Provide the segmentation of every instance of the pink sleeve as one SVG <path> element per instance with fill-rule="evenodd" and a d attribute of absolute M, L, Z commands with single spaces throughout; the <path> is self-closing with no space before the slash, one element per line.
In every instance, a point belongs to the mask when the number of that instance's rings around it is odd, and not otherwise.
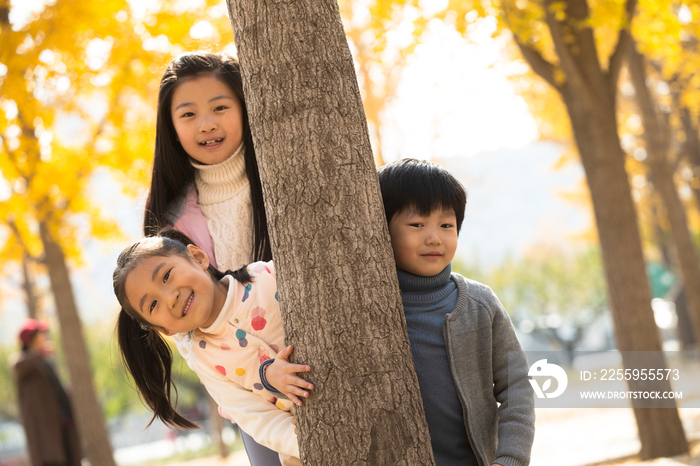
<path fill-rule="evenodd" d="M 197 200 L 197 191 L 194 187 L 186 198 L 182 213 L 173 226 L 177 230 L 185 234 L 201 249 L 206 253 L 209 258 L 210 264 L 216 268 L 217 266 L 214 249 L 213 241 L 209 233 L 206 220 L 199 207 Z"/>

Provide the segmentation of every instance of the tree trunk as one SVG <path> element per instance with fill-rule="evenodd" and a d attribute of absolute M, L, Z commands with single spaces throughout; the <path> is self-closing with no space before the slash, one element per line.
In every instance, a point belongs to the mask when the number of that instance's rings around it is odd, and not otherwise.
<path fill-rule="evenodd" d="M 591 112 L 579 102 L 575 91 L 564 95 L 591 194 L 603 257 L 617 344 L 619 351 L 661 351 L 661 341 L 651 307 L 651 293 L 645 270 L 645 265 L 629 181 L 624 166 L 625 158 L 618 138 L 614 107 L 609 107 L 607 112 Z M 659 408 L 634 408 L 642 448 L 640 454 L 643 459 L 671 456 L 689 451 L 688 446 L 677 409 Z M 629 381 L 630 390 L 635 390 L 635 381 Z M 666 382 L 666 390 L 670 390 L 670 383 Z"/>
<path fill-rule="evenodd" d="M 651 204 L 651 216 L 653 227 L 654 235 L 657 247 L 661 255 L 661 260 L 665 267 L 671 270 L 675 270 L 677 266 L 677 262 L 676 258 L 672 256 L 670 242 L 667 238 L 667 233 L 662 226 L 661 221 L 661 214 L 659 211 L 657 196 L 652 195 Z"/>
<path fill-rule="evenodd" d="M 62 343 L 71 381 L 73 409 L 76 415 L 77 427 L 84 444 L 85 452 L 92 466 L 115 466 L 112 449 L 105 426 L 103 415 L 95 393 L 88 354 L 83 336 L 82 325 L 79 317 L 63 251 L 56 242 L 45 221 L 40 223 L 40 234 L 44 249 L 45 261 L 48 270 L 61 332 Z"/>
<path fill-rule="evenodd" d="M 242 68 L 247 108 L 259 163 L 287 342 L 295 345 L 295 359 L 312 365 L 310 377 L 316 387 L 308 401 L 296 411 L 302 462 L 307 465 L 433 465 L 432 450 L 406 332 L 395 267 L 359 91 L 336 0 L 318 0 L 311 2 L 262 2 L 251 0 L 228 0 L 228 4 Z"/>
<path fill-rule="evenodd" d="M 670 299 L 674 301 L 677 318 L 676 333 L 677 337 L 681 344 L 681 350 L 686 351 L 692 351 L 696 342 L 694 337 L 692 320 L 690 316 L 684 289 L 684 284 L 682 282 L 676 283 L 672 289 L 666 294 L 665 299 Z M 677 271 L 678 267 L 676 258 L 672 258 L 669 242 L 666 233 L 662 227 L 660 216 L 656 202 L 652 202 L 652 220 L 657 246 L 659 248 L 664 266 L 678 275 Z"/>
<path fill-rule="evenodd" d="M 686 293 L 684 286 L 682 284 L 678 290 L 674 299 L 677 318 L 677 326 L 676 333 L 681 345 L 681 351 L 691 351 L 695 349 L 697 344 L 697 340 L 692 330 L 692 322 L 688 308 Z"/>
<path fill-rule="evenodd" d="M 682 104 L 678 106 L 681 120 L 686 136 L 685 148 L 684 152 L 693 170 L 693 177 L 690 184 L 692 190 L 694 194 L 697 209 L 700 210 L 700 138 L 698 134 L 698 128 L 694 123 L 690 111 Z M 677 97 L 675 100 L 678 101 Z"/>
<path fill-rule="evenodd" d="M 544 5 L 545 17 L 559 61 L 558 66 L 548 62 L 541 54 L 515 35 L 515 39 L 523 55 L 534 71 L 559 91 L 566 106 L 591 195 L 604 264 L 617 345 L 620 351 L 661 351 L 661 341 L 651 307 L 651 293 L 646 274 L 637 220 L 625 166 L 625 156 L 618 137 L 615 103 L 619 73 L 631 39 L 627 30 L 620 30 L 617 45 L 609 58 L 607 70 L 602 69 L 593 31 L 590 27 L 581 27 L 590 17 L 587 0 L 565 0 L 563 15 L 556 15 L 552 0 L 547 0 Z M 677 409 L 659 408 L 641 409 L 633 406 L 641 444 L 640 456 L 644 459 L 674 455 L 688 451 L 688 446 Z M 624 9 L 628 21 L 632 19 L 636 0 L 627 0 Z M 631 379 L 628 384 L 631 390 L 635 390 L 639 384 Z M 557 75 L 560 70 L 565 79 Z M 626 368 L 629 361 L 623 360 Z"/>
<path fill-rule="evenodd" d="M 38 300 L 35 290 L 35 284 L 30 269 L 30 260 L 25 253 L 22 259 L 23 280 L 22 285 L 25 295 L 25 299 L 27 306 L 28 317 L 34 319 L 39 319 Z"/>
<path fill-rule="evenodd" d="M 228 448 L 223 438 L 224 420 L 218 413 L 218 406 L 215 400 L 207 392 L 205 396 L 206 396 L 209 408 L 210 424 L 210 428 L 219 452 L 219 456 L 223 459 L 228 456 Z"/>
<path fill-rule="evenodd" d="M 658 112 L 652 96 L 646 84 L 647 75 L 643 56 L 631 44 L 628 54 L 628 65 L 632 82 L 635 88 L 635 96 L 641 111 L 644 130 L 644 137 L 647 144 L 647 157 L 646 162 L 651 174 L 649 178 L 661 196 L 671 226 L 681 278 L 685 285 L 686 296 L 695 335 L 700 335 L 700 265 L 688 224 L 685 208 L 679 196 L 673 177 L 674 173 L 668 158 L 670 146 L 668 124 L 664 116 Z"/>

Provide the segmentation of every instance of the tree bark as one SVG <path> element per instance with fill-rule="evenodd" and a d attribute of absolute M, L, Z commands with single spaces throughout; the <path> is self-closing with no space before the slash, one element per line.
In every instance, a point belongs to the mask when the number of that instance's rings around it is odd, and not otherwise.
<path fill-rule="evenodd" d="M 646 82 L 647 76 L 644 57 L 631 45 L 629 49 L 628 65 L 632 82 L 635 88 L 635 96 L 641 113 L 647 150 L 646 163 L 651 173 L 649 180 L 653 181 L 653 186 L 658 190 L 670 222 L 676 251 L 676 257 L 680 274 L 679 278 L 684 282 L 687 301 L 695 335 L 700 335 L 700 264 L 690 231 L 686 212 L 677 190 L 673 177 L 674 173 L 668 158 L 670 147 L 670 133 L 666 117 L 659 112 Z"/>
<path fill-rule="evenodd" d="M 68 269 L 62 249 L 55 240 L 45 220 L 40 225 L 40 236 L 44 247 L 45 261 L 48 271 L 60 326 L 62 343 L 71 381 L 73 407 L 76 417 L 78 431 L 82 439 L 86 455 L 92 466 L 115 466 L 112 449 L 104 422 L 103 414 L 97 399 L 93 383 L 88 354 L 83 335 L 81 322 L 78 314 Z"/>
<path fill-rule="evenodd" d="M 39 319 L 38 300 L 35 290 L 35 284 L 30 269 L 30 260 L 25 253 L 22 259 L 23 280 L 22 285 L 25 295 L 25 299 L 27 306 L 28 317 L 34 319 Z"/>
<path fill-rule="evenodd" d="M 604 264 L 617 345 L 620 351 L 661 351 L 661 341 L 651 307 L 651 293 L 646 273 L 636 215 L 625 165 L 625 156 L 618 137 L 615 100 L 619 73 L 630 39 L 628 31 L 622 30 L 606 71 L 601 67 L 591 27 L 581 27 L 589 16 L 587 0 L 565 0 L 565 18 L 556 18 L 549 0 L 544 4 L 546 19 L 565 79 L 563 83 L 557 76 L 556 67 L 547 61 L 534 49 L 515 37 L 524 57 L 536 72 L 559 91 L 566 106 L 591 195 Z M 640 456 L 644 459 L 675 455 L 688 451 L 688 446 L 677 409 L 659 408 L 642 409 L 634 407 L 641 446 Z M 635 0 L 628 0 L 626 6 L 627 17 L 631 20 L 635 5 Z M 630 390 L 636 389 L 635 381 L 629 381 Z"/>
<path fill-rule="evenodd" d="M 295 358 L 313 366 L 309 377 L 316 387 L 303 407 L 296 410 L 301 458 L 305 465 L 433 465 L 432 450 L 408 342 L 395 268 L 362 105 L 352 61 L 335 0 L 306 2 L 227 0 L 243 72 L 244 89 L 263 188 L 287 343 L 295 344 Z"/>

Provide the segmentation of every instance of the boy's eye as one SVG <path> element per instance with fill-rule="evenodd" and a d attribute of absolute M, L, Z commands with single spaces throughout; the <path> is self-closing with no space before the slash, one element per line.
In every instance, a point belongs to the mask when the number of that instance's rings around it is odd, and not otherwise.
<path fill-rule="evenodd" d="M 442 227 L 445 228 L 451 228 L 454 226 L 451 224 L 443 224 Z"/>
<path fill-rule="evenodd" d="M 170 275 L 170 271 L 166 272 L 163 278 L 163 282 L 166 283 L 167 283 L 167 279 L 168 280 Z"/>
<path fill-rule="evenodd" d="M 152 312 L 155 308 L 157 301 L 153 301 L 150 306 L 149 310 L 152 314 Z"/>
<path fill-rule="evenodd" d="M 416 227 L 420 227 L 423 225 L 420 223 L 412 223 L 408 225 L 411 225 L 409 226 Z"/>

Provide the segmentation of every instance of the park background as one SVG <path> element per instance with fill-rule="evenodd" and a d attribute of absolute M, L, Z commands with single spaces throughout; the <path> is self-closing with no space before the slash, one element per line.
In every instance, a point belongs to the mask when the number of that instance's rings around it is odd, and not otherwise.
<path fill-rule="evenodd" d="M 2 277 L 0 284 L 0 462 L 17 455 L 21 440 L 8 357 L 17 350 L 16 333 L 26 315 L 45 317 L 57 329 L 58 321 L 45 265 L 39 224 L 48 216 L 66 258 L 91 359 L 94 385 L 119 458 L 126 464 L 147 454 L 134 447 L 147 440 L 181 450 L 197 450 L 208 442 L 204 436 L 174 440 L 157 426 L 144 435 L 146 415 L 119 364 L 113 330 L 117 307 L 109 283 L 117 252 L 129 241 L 138 237 L 153 148 L 157 83 L 168 61 L 182 51 L 204 49 L 236 53 L 225 3 L 193 0 L 172 2 L 103 0 L 86 5 L 66 0 L 0 1 L 0 168 L 0 225 Z M 457 176 L 467 188 L 470 197 L 454 269 L 492 286 L 509 311 L 526 349 L 611 350 L 615 345 L 604 276 L 589 193 L 563 105 L 551 87 L 535 75 L 520 54 L 497 3 L 434 1 L 415 2 L 343 1 L 339 3 L 359 79 L 377 165 L 406 157 L 436 160 Z M 693 20 L 700 12 L 696 3 L 651 1 L 638 4 L 633 33 L 647 59 L 647 83 L 670 140 L 667 155 L 695 248 L 699 244 L 700 154 L 691 142 L 698 137 L 697 34 Z M 666 210 L 651 182 L 644 121 L 628 71 L 622 69 L 618 97 L 618 128 L 636 208 L 654 301 L 654 313 L 667 350 L 692 349 L 694 342 L 683 300 L 680 266 Z M 558 412 L 537 413 L 547 424 L 538 427 L 533 464 L 585 464 L 634 454 L 639 448 L 632 414 L 626 409 L 598 413 Z M 624 2 L 591 3 L 601 55 L 613 49 L 616 18 Z M 512 5 L 531 14 L 528 24 L 518 24 L 516 30 L 551 57 L 551 41 L 543 29 L 537 2 L 518 1 Z M 195 377 L 181 370 L 182 404 L 202 414 L 209 408 Z M 700 437 L 697 409 L 680 409 L 689 441 Z M 68 381 L 65 358 L 58 352 L 63 381 Z M 595 426 L 610 426 L 618 436 L 604 444 L 610 433 Z M 562 431 L 575 443 L 561 443 Z"/>

